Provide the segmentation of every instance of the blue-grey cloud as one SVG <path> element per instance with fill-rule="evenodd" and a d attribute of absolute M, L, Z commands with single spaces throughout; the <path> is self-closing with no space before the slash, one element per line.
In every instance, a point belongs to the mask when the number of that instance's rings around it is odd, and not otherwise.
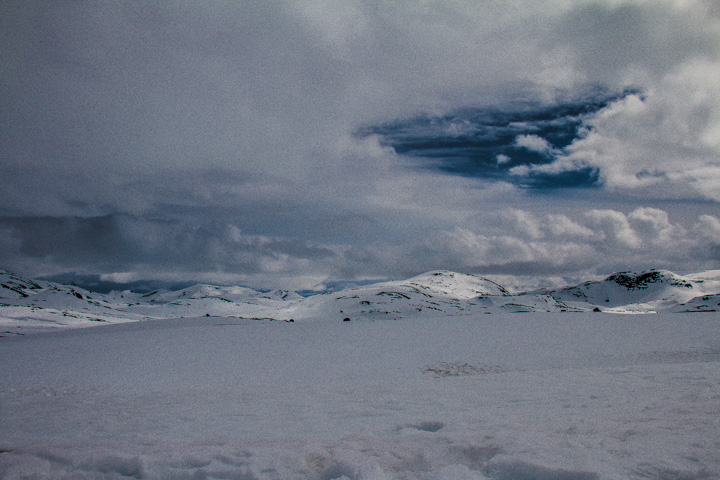
<path fill-rule="evenodd" d="M 416 159 L 419 166 L 451 174 L 488 180 L 504 181 L 522 186 L 540 189 L 597 186 L 600 176 L 598 168 L 588 165 L 576 165 L 574 169 L 552 172 L 533 171 L 530 167 L 525 175 L 517 175 L 518 167 L 528 167 L 553 163 L 568 146 L 588 133 L 587 118 L 621 98 L 637 92 L 629 89 L 619 94 L 596 94 L 587 98 L 547 105 L 507 105 L 504 110 L 484 108 L 467 108 L 442 116 L 425 116 L 409 118 L 374 126 L 367 126 L 357 131 L 359 137 L 377 135 L 381 144 L 392 148 L 400 155 Z"/>

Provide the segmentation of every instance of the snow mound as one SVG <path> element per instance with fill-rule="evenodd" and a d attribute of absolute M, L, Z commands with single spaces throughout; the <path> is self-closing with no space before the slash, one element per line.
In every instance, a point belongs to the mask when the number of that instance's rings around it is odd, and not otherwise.
<path fill-rule="evenodd" d="M 503 287 L 494 282 L 478 276 L 445 271 L 433 271 L 402 281 L 392 281 L 347 289 L 340 292 L 310 297 L 287 307 L 284 316 L 302 319 L 351 320 L 396 319 L 443 315 L 447 317 L 499 313 L 593 311 L 593 305 L 569 305 L 549 294 L 533 293 L 512 295 Z"/>
<path fill-rule="evenodd" d="M 720 283 L 720 270 L 711 270 L 707 271 L 696 273 L 686 275 L 686 276 L 695 280 L 705 281 L 710 282 L 716 282 Z"/>
<path fill-rule="evenodd" d="M 223 299 L 227 301 L 241 301 L 254 298 L 258 295 L 258 292 L 248 288 L 236 286 L 226 287 L 217 286 L 202 284 L 197 284 L 190 287 L 175 291 L 160 290 L 149 293 L 144 296 L 147 301 L 155 303 L 170 303 L 176 301 L 195 299 L 204 299 L 208 298 Z"/>
<path fill-rule="evenodd" d="M 44 288 L 34 281 L 17 276 L 5 270 L 0 269 L 0 299 L 12 299 L 25 298 L 36 293 Z"/>
<path fill-rule="evenodd" d="M 617 312 L 631 311 L 636 312 L 649 312 L 665 310 L 689 301 L 696 297 L 716 292 L 719 287 L 718 282 L 704 280 L 682 276 L 666 270 L 649 270 L 640 273 L 630 272 L 621 272 L 613 274 L 599 282 L 586 282 L 576 286 L 550 292 L 553 297 L 570 305 L 586 304 Z"/>
<path fill-rule="evenodd" d="M 27 326 L 39 329 L 50 327 L 86 327 L 100 324 L 144 320 L 145 316 L 120 310 L 129 305 L 126 300 L 116 295 L 106 295 L 93 293 L 76 286 L 58 284 L 51 282 L 27 279 L 2 270 L 0 274 L 0 325 L 7 327 Z M 134 299 L 137 294 L 129 294 Z"/>
<path fill-rule="evenodd" d="M 713 294 L 711 295 L 705 295 L 693 298 L 693 299 L 685 303 L 674 306 L 668 311 L 682 313 L 705 312 L 720 312 L 720 294 Z"/>
<path fill-rule="evenodd" d="M 451 272 L 451 271 L 442 270 L 440 271 L 434 271 L 419 275 L 402 282 L 397 282 L 401 286 L 406 286 L 412 288 L 416 288 L 421 292 L 438 296 L 445 296 L 457 299 L 471 299 L 479 296 L 494 295 L 509 295 L 509 292 L 502 286 L 490 280 L 474 275 Z"/>

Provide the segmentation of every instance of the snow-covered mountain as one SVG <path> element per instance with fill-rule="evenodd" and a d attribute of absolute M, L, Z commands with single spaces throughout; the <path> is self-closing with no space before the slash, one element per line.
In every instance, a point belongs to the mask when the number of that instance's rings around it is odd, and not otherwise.
<path fill-rule="evenodd" d="M 504 287 L 482 277 L 445 271 L 430 272 L 405 281 L 381 283 L 348 289 L 341 292 L 315 296 L 287 306 L 284 310 L 287 318 L 364 319 L 393 319 L 427 315 L 473 315 L 479 313 L 570 312 L 651 313 L 668 310 L 677 311 L 711 311 L 717 307 L 713 302 L 713 295 L 720 292 L 720 282 L 712 271 L 690 276 L 681 276 L 669 271 L 650 270 L 640 273 L 624 272 L 616 273 L 599 282 L 587 282 L 568 288 L 510 294 Z"/>
<path fill-rule="evenodd" d="M 619 312 L 653 312 L 666 310 L 700 297 L 720 292 L 720 281 L 712 278 L 714 276 L 700 274 L 689 276 L 682 276 L 666 270 L 650 270 L 639 273 L 627 272 L 615 273 L 598 282 L 586 282 L 576 286 L 547 292 L 555 298 L 569 305 L 585 308 L 589 305 L 606 311 Z"/>
<path fill-rule="evenodd" d="M 4 270 L 0 270 L 0 324 L 9 327 L 34 327 L 41 328 L 47 326 L 89 326 L 95 324 L 109 322 L 126 322 L 146 319 L 145 316 L 126 311 L 123 308 L 136 303 L 139 295 L 130 292 L 120 293 L 114 292 L 108 295 L 93 293 L 79 287 L 38 280 L 33 280 L 18 276 Z M 5 334 L 12 333 L 9 329 Z"/>
<path fill-rule="evenodd" d="M 236 286 L 216 286 L 200 284 L 175 291 L 159 290 L 142 295 L 136 303 L 128 305 L 124 310 L 157 318 L 191 317 L 200 316 L 229 316 L 259 318 L 276 318 L 271 314 L 281 308 L 285 302 L 303 298 L 295 292 L 281 291 L 261 292 L 249 288 Z"/>
<path fill-rule="evenodd" d="M 293 292 L 277 291 L 265 293 L 242 287 L 222 287 L 207 285 L 196 285 L 177 291 L 160 290 L 144 294 L 127 291 L 104 294 L 90 292 L 79 287 L 24 278 L 0 269 L 0 326 L 5 326 L 5 334 L 13 333 L 8 327 L 24 327 L 39 328 L 57 326 L 83 327 L 106 323 L 117 323 L 152 319 L 205 316 L 224 316 L 258 318 L 265 318 L 278 311 L 285 302 L 303 298 Z"/>
<path fill-rule="evenodd" d="M 510 295 L 506 289 L 494 282 L 478 276 L 447 271 L 433 271 L 402 281 L 391 281 L 346 289 L 340 292 L 317 295 L 287 306 L 284 310 L 289 318 L 312 319 L 394 319 L 427 314 L 466 315 L 473 311 L 478 299 L 488 297 L 504 297 Z"/>
<path fill-rule="evenodd" d="M 444 271 L 433 271 L 402 281 L 383 282 L 305 298 L 294 292 L 281 291 L 263 292 L 240 286 L 216 286 L 200 284 L 176 291 L 161 290 L 143 294 L 128 291 L 99 294 L 78 287 L 28 279 L 0 269 L 0 322 L 5 334 L 11 334 L 14 328 L 40 328 L 50 326 L 68 326 L 77 327 L 153 319 L 208 316 L 256 319 L 318 321 L 399 319 L 423 316 L 461 316 L 496 313 L 600 311 L 614 313 L 692 312 L 715 311 L 720 310 L 720 270 L 684 276 L 662 270 L 651 270 L 639 273 L 623 272 L 613 274 L 601 281 L 594 281 L 560 289 L 511 294 L 499 284 L 480 276 Z"/>

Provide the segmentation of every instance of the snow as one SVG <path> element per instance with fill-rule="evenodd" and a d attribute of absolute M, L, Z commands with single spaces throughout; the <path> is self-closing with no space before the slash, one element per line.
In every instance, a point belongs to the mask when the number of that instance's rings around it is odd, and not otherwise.
<path fill-rule="evenodd" d="M 670 311 L 683 313 L 702 312 L 716 312 L 720 311 L 720 294 L 713 294 L 709 295 L 705 295 L 693 298 L 693 299 L 685 303 L 673 307 Z"/>
<path fill-rule="evenodd" d="M 555 299 L 581 308 L 589 304 L 599 307 L 607 311 L 618 313 L 628 312 L 639 313 L 649 313 L 673 309 L 678 305 L 708 294 L 720 293 L 720 280 L 715 279 L 716 273 L 712 271 L 690 276 L 681 276 L 669 271 L 651 270 L 642 273 L 620 272 L 609 276 L 601 282 L 586 282 L 577 286 L 549 292 Z"/>
<path fill-rule="evenodd" d="M 720 479 L 720 282 L 716 271 L 680 276 L 668 271 L 653 271 L 615 274 L 603 280 L 558 290 L 509 294 L 502 286 L 481 277 L 445 271 L 430 272 L 404 281 L 378 283 L 305 298 L 291 292 L 258 292 L 247 288 L 198 285 L 174 292 L 96 294 L 76 287 L 32 280 L 0 271 L 0 478 L 7 479 L 483 479 L 488 480 Z"/>
<path fill-rule="evenodd" d="M 63 329 L 0 339 L 0 477 L 7 479 L 114 479 L 125 478 L 164 479 L 563 479 L 696 479 L 720 477 L 720 313 L 641 315 L 637 316 L 567 312 L 419 317 L 394 320 L 281 322 L 211 317 L 153 320 L 80 329 Z"/>
<path fill-rule="evenodd" d="M 315 321 L 386 319 L 391 320 L 443 315 L 458 316 L 499 313 L 542 312 L 594 312 L 625 313 L 688 312 L 717 310 L 717 302 L 713 296 L 720 294 L 720 283 L 716 270 L 684 277 L 668 271 L 654 270 L 638 273 L 622 272 L 611 275 L 601 282 L 589 282 L 557 290 L 547 290 L 512 294 L 496 283 L 481 277 L 441 270 L 427 273 L 404 281 L 383 282 L 305 298 L 294 292 L 281 291 L 261 292 L 244 287 L 197 285 L 176 291 L 157 291 L 142 295 L 131 292 L 112 292 L 106 295 L 89 292 L 78 287 L 30 280 L 0 270 L 0 334 L 20 329 L 24 332 L 53 328 L 96 326 L 103 323 L 119 323 L 152 319 L 209 316 L 234 318 Z"/>

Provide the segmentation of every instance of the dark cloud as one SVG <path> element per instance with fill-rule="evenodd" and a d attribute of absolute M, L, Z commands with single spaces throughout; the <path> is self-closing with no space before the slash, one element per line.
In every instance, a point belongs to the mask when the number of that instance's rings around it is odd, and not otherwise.
<path fill-rule="evenodd" d="M 229 223 L 209 222 L 191 224 L 168 220 L 155 220 L 123 215 L 107 215 L 100 217 L 0 217 L 0 233 L 15 240 L 16 250 L 4 249 L 0 255 L 0 262 L 11 267 L 18 265 L 19 258 L 25 257 L 43 262 L 55 276 L 70 269 L 84 275 L 97 273 L 134 272 L 156 279 L 176 280 L 186 279 L 188 275 L 206 276 L 208 272 L 237 278 L 272 273 L 278 270 L 301 274 L 301 270 L 311 264 L 322 264 L 337 255 L 332 249 L 313 245 L 303 240 L 243 234 L 241 230 Z"/>
<path fill-rule="evenodd" d="M 126 259 L 139 253 L 125 237 L 118 216 L 108 215 L 107 216 L 87 218 L 73 217 L 68 218 L 48 217 L 0 217 L 0 223 L 3 229 L 9 230 L 11 234 L 19 243 L 19 253 L 31 257 L 52 257 L 71 262 L 81 259 L 94 263 L 100 261 L 113 265 L 112 259 L 119 257 Z"/>

